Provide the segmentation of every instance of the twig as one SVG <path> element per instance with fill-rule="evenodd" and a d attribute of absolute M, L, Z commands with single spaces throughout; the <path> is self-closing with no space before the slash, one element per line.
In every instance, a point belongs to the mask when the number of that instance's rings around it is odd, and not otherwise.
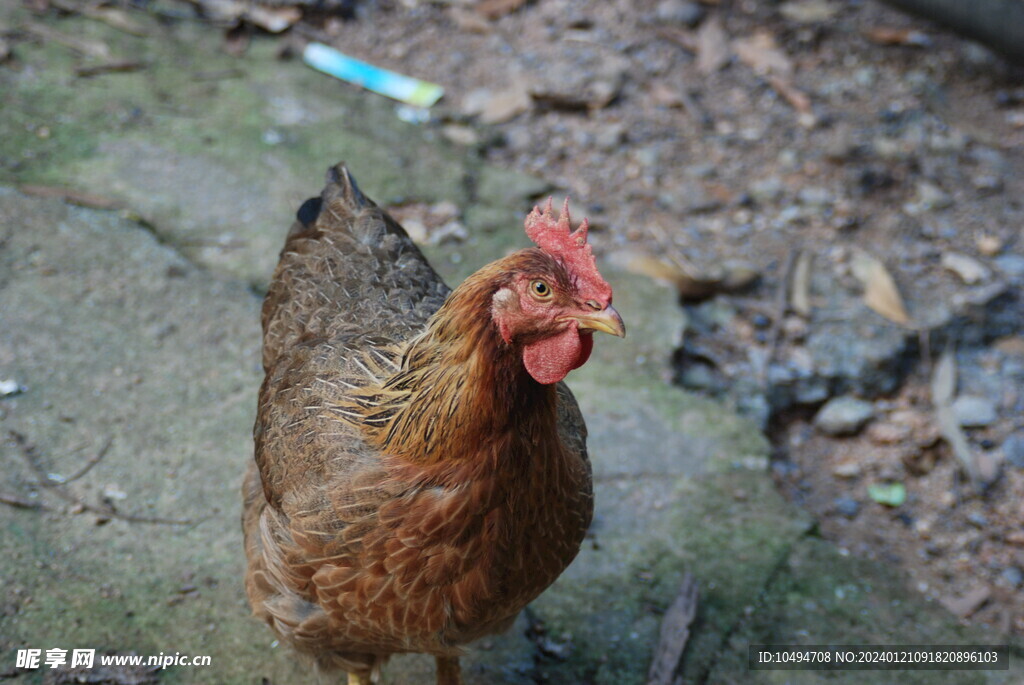
<path fill-rule="evenodd" d="M 696 615 L 698 604 L 698 589 L 696 581 L 690 573 L 686 573 L 677 596 L 666 612 L 661 624 L 658 643 L 648 675 L 647 685 L 671 685 L 674 674 L 679 665 L 690 634 L 689 627 Z"/>
<path fill-rule="evenodd" d="M 79 479 L 86 474 L 100 461 L 104 458 L 112 445 L 113 441 L 113 436 L 111 436 L 96 454 L 87 461 L 85 465 L 72 475 L 62 480 L 61 483 L 65 485 Z"/>
<path fill-rule="evenodd" d="M 8 505 L 15 508 L 28 509 L 42 509 L 46 508 L 41 501 L 32 500 L 16 495 L 4 493 L 0 493 L 0 503 Z"/>
<path fill-rule="evenodd" d="M 52 197 L 59 198 L 66 202 L 80 206 L 105 210 L 121 208 L 123 204 L 116 200 L 103 196 L 67 188 L 55 186 L 28 184 L 18 186 L 19 191 L 27 195 L 47 198 Z"/>
<path fill-rule="evenodd" d="M 119 60 L 93 65 L 79 66 L 74 69 L 77 76 L 85 78 L 107 73 L 118 72 L 122 73 L 136 71 L 146 68 L 147 64 L 143 62 L 131 60 Z"/>
<path fill-rule="evenodd" d="M 87 511 L 103 517 L 137 523 L 176 525 L 195 525 L 209 517 L 186 520 L 143 516 L 122 513 L 112 506 L 104 504 L 94 505 L 83 500 L 65 486 L 66 482 L 80 477 L 99 461 L 109 448 L 109 441 L 99 454 L 64 483 L 48 476 L 36 461 L 34 445 L 30 444 L 23 434 L 9 430 L 8 434 L 17 446 L 21 455 L 37 480 L 37 485 L 49 489 L 61 499 L 79 511 Z"/>

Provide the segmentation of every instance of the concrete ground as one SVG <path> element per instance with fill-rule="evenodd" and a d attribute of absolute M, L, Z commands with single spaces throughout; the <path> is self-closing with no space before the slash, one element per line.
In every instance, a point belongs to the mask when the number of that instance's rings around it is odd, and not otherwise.
<path fill-rule="evenodd" d="M 546 187 L 545 181 L 494 168 L 426 128 L 400 122 L 391 104 L 274 57 L 275 44 L 258 40 L 244 60 L 222 54 L 218 32 L 193 22 L 162 23 L 139 13 L 149 36 L 142 39 L 83 18 L 36 20 L 18 6 L 3 6 L 0 25 L 43 21 L 61 32 L 99 41 L 148 63 L 144 71 L 75 78 L 76 56 L 53 40 L 18 44 L 14 62 L 0 66 L 0 265 L 0 380 L 14 379 L 24 391 L 1 399 L 0 504 L 0 675 L 37 683 L 43 674 L 14 669 L 17 648 L 95 648 L 103 652 L 210 654 L 210 667 L 168 667 L 157 680 L 168 683 L 293 683 L 313 681 L 253 618 L 243 597 L 238 485 L 252 448 L 250 433 L 259 381 L 259 292 L 269 275 L 293 213 L 303 199 L 320 191 L 324 169 L 341 159 L 348 161 L 366 193 L 383 204 L 452 201 L 461 209 L 468 239 L 426 249 L 451 284 L 512 246 L 524 246 L 521 218 Z M 686 324 L 671 292 L 605 263 L 602 267 L 631 333 L 625 341 L 600 340 L 591 363 L 569 377 L 589 423 L 598 510 L 592 534 L 576 562 L 507 635 L 477 645 L 464 660 L 469 683 L 644 683 L 661 618 L 688 570 L 699 581 L 700 606 L 680 672 L 681 683 L 899 683 L 1012 683 L 1024 678 L 1018 658 L 1008 672 L 844 672 L 747 671 L 747 646 L 760 643 L 995 643 L 1004 639 L 960 626 L 945 610 L 908 594 L 902 578 L 888 567 L 851 558 L 815 536 L 814 521 L 779 497 L 767 473 L 768 444 L 756 427 L 715 403 L 667 384 L 667 360 Z M 89 208 L 21 192 L 25 184 L 65 187 L 114 199 L 117 209 Z M 391 683 L 429 682 L 430 659 L 397 657 L 387 671 Z M 134 516 L 189 520 L 187 524 L 138 522 L 105 517 L 63 498 L 60 492 Z M 89 473 L 61 488 L 39 487 L 30 459 L 53 478 L 72 476 L 110 444 Z"/>

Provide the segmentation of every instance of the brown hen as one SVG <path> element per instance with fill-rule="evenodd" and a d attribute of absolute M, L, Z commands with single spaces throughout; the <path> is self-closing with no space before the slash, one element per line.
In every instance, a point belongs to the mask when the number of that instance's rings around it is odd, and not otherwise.
<path fill-rule="evenodd" d="M 268 623 L 280 639 L 311 658 L 319 671 L 345 670 L 351 683 L 375 683 L 390 654 L 418 651 L 437 656 L 438 683 L 461 683 L 457 658 L 464 644 L 507 628 L 520 610 L 552 583 L 576 555 L 592 516 L 591 474 L 585 446 L 586 429 L 575 400 L 561 379 L 589 357 L 594 330 L 624 335 L 622 320 L 611 306 L 611 289 L 598 273 L 586 237 L 586 223 L 571 233 L 566 208 L 556 222 L 550 207 L 527 218 L 527 232 L 537 245 L 483 267 L 451 293 L 401 227 L 359 191 L 346 167 L 331 168 L 322 197 L 306 201 L 290 231 L 262 310 L 264 379 L 255 427 L 255 458 L 245 478 L 243 525 L 248 566 L 246 588 L 254 613 Z"/>

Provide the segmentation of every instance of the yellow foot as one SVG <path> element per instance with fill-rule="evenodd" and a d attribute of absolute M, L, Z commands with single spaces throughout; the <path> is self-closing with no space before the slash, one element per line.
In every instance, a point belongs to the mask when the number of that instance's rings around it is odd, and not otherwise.
<path fill-rule="evenodd" d="M 367 677 L 363 677 L 357 674 L 348 673 L 348 685 L 371 685 L 371 680 Z"/>

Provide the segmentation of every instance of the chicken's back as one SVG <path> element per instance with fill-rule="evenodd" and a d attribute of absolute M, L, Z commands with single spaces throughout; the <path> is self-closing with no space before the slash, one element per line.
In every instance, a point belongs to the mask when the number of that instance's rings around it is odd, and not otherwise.
<path fill-rule="evenodd" d="M 268 373 L 283 352 L 294 350 L 297 345 L 332 341 L 344 348 L 358 349 L 362 346 L 379 346 L 403 341 L 421 330 L 431 314 L 439 308 L 450 291 L 403 229 L 359 190 L 346 167 L 342 163 L 328 171 L 327 184 L 321 196 L 305 202 L 290 230 L 263 307 L 262 318 L 264 332 L 263 365 Z"/>

